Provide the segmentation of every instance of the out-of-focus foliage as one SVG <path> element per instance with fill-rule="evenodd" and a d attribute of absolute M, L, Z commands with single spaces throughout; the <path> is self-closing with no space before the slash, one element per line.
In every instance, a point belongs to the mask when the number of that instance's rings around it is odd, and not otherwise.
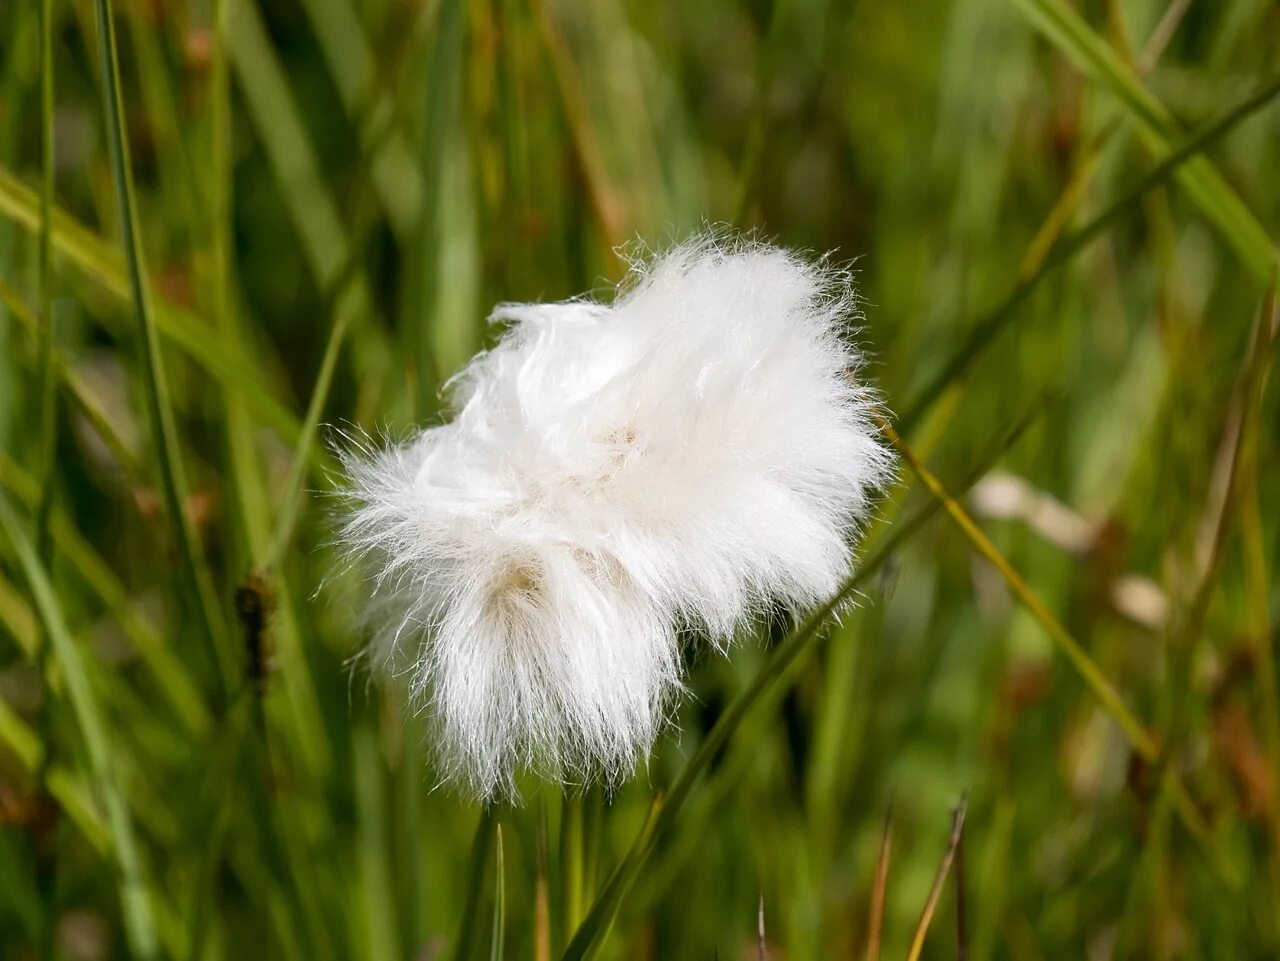
<path fill-rule="evenodd" d="M 696 658 L 677 726 L 631 785 L 608 801 L 530 783 L 525 805 L 482 812 L 433 787 L 422 747 L 431 723 L 355 666 L 361 584 L 330 551 L 333 483 L 323 424 L 400 434 L 441 415 L 443 382 L 493 337 L 484 316 L 497 301 L 565 298 L 620 276 L 619 243 L 658 245 L 715 221 L 857 263 L 872 376 L 921 455 L 1151 734 L 1154 755 L 1143 759 L 1024 602 L 945 513 L 901 540 L 844 616 L 740 725 L 658 834 L 603 948 L 607 958 L 753 958 L 761 893 L 770 958 L 840 958 L 865 951 L 881 826 L 893 800 L 882 956 L 905 954 L 948 840 L 951 806 L 968 790 L 965 842 L 931 926 L 925 957 L 956 952 L 960 885 L 969 958 L 1248 957 L 1280 952 L 1280 725 L 1275 662 L 1280 524 L 1277 393 L 1266 377 L 1274 319 L 1263 310 L 1280 224 L 1280 106 L 1268 101 L 1205 139 L 1203 154 L 1142 183 L 1168 155 L 1275 79 L 1280 66 L 1280 8 L 1267 0 L 961 0 L 644 3 L 627 0 L 113 1 L 124 125 L 140 243 L 181 470 L 165 470 L 123 246 L 95 0 L 52 0 L 53 114 L 42 109 L 39 1 L 0 5 L 0 488 L 6 505 L 0 547 L 0 956 L 122 958 L 156 940 L 164 957 L 423 958 L 557 955 L 644 821 L 654 790 L 671 785 L 726 706 L 751 683 L 787 624 L 746 640 L 732 660 Z M 40 188 L 44 121 L 53 131 L 52 354 L 41 364 Z M 871 552 L 932 498 L 906 469 L 869 535 Z M 1060 256 L 1075 231 L 1118 202 L 1104 229 Z M 185 553 L 165 495 L 176 490 L 193 538 Z M 41 369 L 56 377 L 56 417 L 41 417 Z M 212 582 L 202 601 L 192 557 Z"/>

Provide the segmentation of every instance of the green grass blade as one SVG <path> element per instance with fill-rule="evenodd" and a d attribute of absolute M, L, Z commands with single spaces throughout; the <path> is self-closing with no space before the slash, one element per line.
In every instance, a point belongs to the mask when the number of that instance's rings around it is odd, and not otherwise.
<path fill-rule="evenodd" d="M 291 540 L 301 506 L 304 482 L 318 431 L 320 419 L 325 409 L 338 359 L 347 334 L 357 313 L 359 293 L 355 286 L 349 284 L 339 297 L 334 310 L 334 318 L 318 375 L 303 423 L 300 435 L 280 497 L 280 509 L 271 545 L 265 559 L 265 567 L 269 570 L 277 570 L 282 562 Z"/>
<path fill-rule="evenodd" d="M 181 558 L 184 578 L 200 613 L 204 637 L 213 663 L 219 668 L 224 693 L 235 684 L 236 670 L 223 615 L 203 552 L 185 513 L 186 487 L 177 430 L 165 376 L 159 338 L 153 318 L 141 244 L 137 229 L 137 211 L 126 141 L 115 29 L 109 0 L 96 0 L 102 88 L 109 152 L 134 309 L 143 346 L 144 385 L 163 494 Z"/>
<path fill-rule="evenodd" d="M 1168 152 L 1172 143 L 1180 139 L 1180 131 L 1170 111 L 1145 88 L 1132 69 L 1099 34 L 1093 32 L 1078 12 L 1062 0 L 1011 0 L 1046 37 L 1084 71 L 1109 90 L 1138 122 L 1144 140 L 1157 156 Z M 1197 157 L 1179 168 L 1175 176 L 1205 216 L 1216 226 L 1244 264 L 1261 284 L 1270 280 L 1278 259 L 1275 245 L 1261 225 L 1208 160 Z"/>
<path fill-rule="evenodd" d="M 334 283 L 349 258 L 348 240 L 332 195 L 323 178 L 285 72 L 275 52 L 255 0 L 226 0 L 226 50 L 236 71 L 245 100 L 272 167 L 318 285 L 324 290 Z"/>
<path fill-rule="evenodd" d="M 361 131 L 363 150 L 373 149 L 371 175 L 377 196 L 397 237 L 404 241 L 412 237 L 422 205 L 422 190 L 419 169 L 396 121 L 394 107 L 388 97 L 375 101 L 377 72 L 374 59 L 355 5 L 347 0 L 301 0 L 313 27 L 345 108 Z M 390 126 L 375 145 L 371 136 L 370 117 L 383 117 Z M 368 109 L 370 118 L 361 115 Z"/>
<path fill-rule="evenodd" d="M 295 441 L 299 431 L 299 420 L 277 397 L 275 391 L 242 352 L 232 352 L 212 328 L 189 310 L 166 302 L 152 288 L 154 318 L 160 333 L 222 383 L 237 389 L 247 406 L 262 423 L 279 430 L 286 441 Z M 55 205 L 52 214 L 52 247 L 85 274 L 114 295 L 127 300 L 131 295 L 130 281 L 118 250 Z M 6 170 L 0 167 L 0 213 L 27 230 L 38 233 L 42 221 L 37 194 Z"/>
<path fill-rule="evenodd" d="M 502 828 L 500 823 L 496 828 L 495 851 L 495 888 L 491 940 L 490 961 L 504 961 L 505 907 L 505 872 Z"/>
<path fill-rule="evenodd" d="M 775 647 L 748 686 L 732 700 L 683 770 L 659 810 L 655 810 L 642 831 L 650 840 L 636 841 L 631 852 L 609 878 L 562 957 L 566 961 L 578 961 L 595 956 L 624 897 L 637 878 L 651 849 L 650 843 L 671 826 L 704 770 L 752 712 L 758 711 L 793 676 L 796 667 L 818 639 L 826 622 L 882 567 L 904 541 L 940 509 L 932 501 L 915 514 L 896 526 L 876 552 L 862 562 L 834 597 L 807 617 Z M 1042 407 L 1039 400 L 1013 424 L 965 476 L 964 488 L 977 481 L 1022 434 Z"/>
<path fill-rule="evenodd" d="M 1135 752 L 1148 764 L 1157 764 L 1160 758 L 1160 743 L 1128 706 L 1123 697 L 1095 660 L 1030 588 L 1025 580 L 959 503 L 915 456 L 892 428 L 886 426 L 886 431 L 904 460 L 943 507 L 973 546 L 998 572 L 1011 590 L 1067 659 L 1098 702 L 1124 734 Z M 1188 830 L 1209 856 L 1227 886 L 1234 890 L 1241 884 L 1234 868 L 1214 844 L 1208 827 L 1175 773 L 1170 770 L 1168 788 L 1174 809 Z"/>
<path fill-rule="evenodd" d="M 365 932 L 364 953 L 372 961 L 400 957 L 394 908 L 396 902 L 392 888 L 392 868 L 388 854 L 388 839 L 384 771 L 374 733 L 366 726 L 361 726 L 355 733 L 352 744 L 353 762 L 352 774 L 356 792 L 357 819 L 358 895 L 355 902 L 362 906 L 363 922 Z"/>
<path fill-rule="evenodd" d="M 1262 84 L 1258 90 L 1176 149 L 1170 152 L 1133 187 L 1080 229 L 1062 238 L 1031 274 L 1020 278 L 1008 296 L 994 309 L 974 323 L 961 347 L 945 361 L 910 403 L 904 405 L 897 422 L 899 433 L 909 434 L 923 415 L 953 381 L 962 375 L 976 359 L 1012 321 L 1018 309 L 1050 272 L 1068 262 L 1137 206 L 1148 193 L 1167 182 L 1183 166 L 1272 101 L 1280 92 L 1280 76 Z"/>
<path fill-rule="evenodd" d="M 210 729 L 212 719 L 188 668 L 159 633 L 136 611 L 125 587 L 107 561 L 79 533 L 69 519 L 58 510 L 53 510 L 50 521 L 51 540 L 56 552 L 99 599 L 125 635 L 137 648 L 159 686 L 162 693 L 186 728 L 195 735 Z M 0 486 L 11 493 L 23 504 L 34 509 L 39 495 L 38 482 L 0 452 Z"/>
<path fill-rule="evenodd" d="M 38 610 L 47 639 L 62 671 L 68 696 L 80 730 L 106 811 L 114 855 L 121 872 L 121 895 L 130 947 L 134 957 L 145 960 L 159 957 L 153 909 L 143 874 L 141 857 L 130 816 L 116 781 L 109 740 L 99 706 L 91 686 L 86 666 L 68 631 L 54 590 L 32 544 L 21 529 L 21 525 L 7 497 L 0 494 L 0 522 L 14 546 Z"/>
<path fill-rule="evenodd" d="M 496 836 L 495 821 L 491 809 L 482 813 L 476 829 L 469 857 L 464 903 L 457 940 L 452 955 L 454 961 L 470 961 L 475 955 L 479 937 L 481 900 L 490 844 Z"/>
<path fill-rule="evenodd" d="M 104 854 L 111 850 L 110 828 L 103 822 L 89 790 L 67 770 L 56 764 L 50 766 L 46 774 L 47 790 L 94 850 Z M 4 699 L 0 699 L 0 741 L 12 754 L 26 772 L 34 773 L 40 762 L 44 749 L 39 737 Z"/>
<path fill-rule="evenodd" d="M 49 560 L 48 521 L 54 497 L 54 473 L 57 443 L 57 398 L 54 359 L 53 283 L 51 257 L 52 243 L 52 219 L 55 163 L 54 150 L 54 72 L 52 52 L 53 16 L 53 0 L 40 0 L 41 66 L 41 164 L 39 253 L 38 257 L 40 330 L 38 372 L 40 407 L 40 454 L 38 475 L 42 483 L 40 503 L 37 512 L 37 544 L 42 560 L 47 564 Z"/>

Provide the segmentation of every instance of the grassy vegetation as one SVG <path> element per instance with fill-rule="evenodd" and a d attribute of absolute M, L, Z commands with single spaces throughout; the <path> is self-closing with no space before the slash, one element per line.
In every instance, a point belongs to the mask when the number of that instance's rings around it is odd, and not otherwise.
<path fill-rule="evenodd" d="M 1267 0 L 912 0 L 908 3 L 356 0 L 20 0 L 0 6 L 0 958 L 690 958 L 980 958 L 1277 957 L 1280 948 L 1280 696 L 1275 663 L 1280 602 L 1280 396 L 1271 382 L 1280 219 L 1280 7 Z M 335 563 L 327 424 L 402 432 L 441 415 L 441 384 L 494 335 L 483 319 L 497 301 L 565 298 L 619 277 L 621 242 L 661 243 L 721 221 L 857 262 L 869 349 L 903 462 L 845 594 L 863 598 L 853 614 L 766 625 L 732 659 L 694 658 L 687 700 L 648 768 L 614 798 L 528 783 L 525 804 L 482 810 L 438 789 L 423 754 L 431 723 L 354 665 L 361 580 Z"/>

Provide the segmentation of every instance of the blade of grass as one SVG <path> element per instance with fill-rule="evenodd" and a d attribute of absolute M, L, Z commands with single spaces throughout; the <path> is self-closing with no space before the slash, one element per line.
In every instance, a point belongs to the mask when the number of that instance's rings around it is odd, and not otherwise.
<path fill-rule="evenodd" d="M 125 441 L 120 430 L 111 421 L 104 406 L 80 376 L 75 371 L 61 352 L 55 348 L 50 359 L 52 373 L 64 385 L 74 403 L 127 473 L 139 478 L 142 467 L 134 453 Z M 33 340 L 38 343 L 43 334 L 39 323 L 9 284 L 0 278 L 0 300 Z"/>
<path fill-rule="evenodd" d="M 242 353 L 232 353 L 215 331 L 189 311 L 166 302 L 151 284 L 155 321 L 160 333 L 222 383 L 238 389 L 246 404 L 262 422 L 280 431 L 286 441 L 296 440 L 299 428 L 297 418 L 277 399 L 275 392 Z M 110 293 L 127 300 L 132 296 L 130 282 L 118 250 L 55 206 L 52 215 L 52 244 L 55 250 Z M 38 232 L 42 222 L 37 194 L 0 166 L 0 213 L 28 231 Z"/>
<path fill-rule="evenodd" d="M 566 119 L 570 129 L 577 158 L 587 185 L 591 208 L 602 243 L 604 262 L 614 268 L 621 266 L 616 250 L 625 240 L 629 229 L 621 197 L 609 177 L 577 68 L 568 45 L 546 0 L 536 0 L 536 19 L 561 96 Z"/>
<path fill-rule="evenodd" d="M 105 855 L 111 852 L 111 836 L 109 827 L 104 823 L 90 791 L 69 771 L 57 764 L 51 764 L 46 775 L 47 791 L 89 844 L 97 853 Z M 4 699 L 0 699 L 0 740 L 17 760 L 23 770 L 34 775 L 44 749 L 42 740 L 13 709 Z"/>
<path fill-rule="evenodd" d="M 929 927 L 953 861 L 956 856 L 961 840 L 968 799 L 962 798 L 954 811 L 949 846 L 937 871 L 920 918 L 915 931 L 906 961 L 918 961 L 923 949 Z"/>
<path fill-rule="evenodd" d="M 1079 67 L 1109 90 L 1139 122 L 1143 138 L 1156 155 L 1167 153 L 1171 142 L 1180 138 L 1180 132 L 1171 112 L 1144 87 L 1133 71 L 1107 42 L 1090 28 L 1078 12 L 1062 0 L 1011 0 L 1034 25 Z M 1175 175 L 1201 211 L 1219 230 L 1254 277 L 1265 284 L 1275 271 L 1277 252 L 1270 237 L 1213 166 L 1205 158 L 1195 158 L 1180 168 Z"/>
<path fill-rule="evenodd" d="M 51 212 L 53 205 L 55 162 L 54 115 L 53 0 L 39 0 L 40 51 L 40 85 L 41 173 L 40 196 L 41 223 L 38 248 L 39 329 L 37 371 L 39 406 L 39 440 L 37 470 L 40 486 L 35 516 L 36 553 L 41 564 L 49 570 L 53 558 L 49 525 L 55 496 L 58 436 L 57 379 L 55 373 L 55 337 L 51 251 Z M 39 947 L 42 958 L 54 957 L 57 918 L 56 849 L 51 845 L 36 849 L 36 880 L 41 907 Z M 39 790 L 46 794 L 54 744 L 50 735 L 52 698 L 43 698 L 36 726 L 44 746 L 34 775 Z M 34 661 L 36 675 L 43 692 L 47 691 L 49 643 L 43 632 L 38 635 Z"/>
<path fill-rule="evenodd" d="M 134 310 L 143 346 L 144 386 L 164 498 L 181 559 L 183 577 L 200 614 L 203 637 L 212 662 L 219 671 L 224 698 L 234 685 L 236 676 L 234 656 L 228 646 L 228 634 L 211 575 L 198 540 L 185 513 L 186 483 L 175 420 L 169 396 L 158 334 L 152 313 L 140 238 L 136 230 L 137 210 L 126 140 L 115 28 L 109 0 L 95 0 L 102 76 L 101 80 L 109 152 Z"/>
<path fill-rule="evenodd" d="M 322 416 L 327 402 L 338 359 L 350 328 L 361 308 L 360 302 L 362 295 L 358 279 L 343 284 L 334 304 L 330 332 L 299 437 L 280 496 L 280 507 L 272 539 L 261 564 L 268 571 L 277 572 L 291 541 L 303 498 L 303 486 Z M 358 260 L 353 259 L 348 269 L 354 274 Z M 357 246 L 352 248 L 352 258 L 358 257 Z"/>
<path fill-rule="evenodd" d="M 142 868 L 142 862 L 130 815 L 117 783 L 109 738 L 84 662 L 68 631 L 55 593 L 33 544 L 27 538 L 7 497 L 0 494 L 0 521 L 14 547 L 36 605 L 47 640 L 62 671 L 68 698 L 87 751 L 96 784 L 106 811 L 114 858 L 120 870 L 121 898 L 131 954 L 144 961 L 159 957 L 154 911 Z"/>
<path fill-rule="evenodd" d="M 48 523 L 53 502 L 57 440 L 57 396 L 54 366 L 55 336 L 53 316 L 52 237 L 52 218 L 55 167 L 54 160 L 54 73 L 52 52 L 53 0 L 40 0 L 41 100 L 41 174 L 40 197 L 41 224 L 39 234 L 38 271 L 40 333 L 38 364 L 40 447 L 37 475 L 41 481 L 41 497 L 37 512 L 37 545 L 42 562 L 47 565 L 50 561 Z"/>
<path fill-rule="evenodd" d="M 562 943 L 567 943 L 571 941 L 582 920 L 585 907 L 583 870 L 585 819 L 585 799 L 581 793 L 566 792 L 563 796 L 560 828 L 559 849 Z"/>
<path fill-rule="evenodd" d="M 154 676 L 164 696 L 186 728 L 193 734 L 202 734 L 211 726 L 212 720 L 198 688 L 184 665 L 164 639 L 136 610 L 125 587 L 107 561 L 84 539 L 65 515 L 56 509 L 51 514 L 50 530 L 55 553 L 61 557 L 99 599 L 110 616 L 114 618 L 129 641 L 135 645 Z M 0 452 L 0 485 L 33 510 L 40 492 L 37 480 Z"/>
<path fill-rule="evenodd" d="M 627 853 L 617 866 L 563 955 L 564 959 L 577 959 L 594 958 L 610 932 L 619 906 L 639 872 L 663 826 L 667 800 L 661 791 L 652 798 L 644 823 Z"/>
<path fill-rule="evenodd" d="M 1093 659 L 1031 590 L 1028 584 L 967 513 L 920 461 L 890 425 L 882 423 L 882 428 L 899 454 L 952 518 L 976 550 L 992 564 L 1019 600 L 1064 654 L 1103 708 L 1122 731 L 1136 753 L 1148 764 L 1155 764 L 1160 756 L 1160 744 L 1130 710 L 1119 693 Z M 1240 880 L 1234 866 L 1214 844 L 1208 827 L 1182 784 L 1172 779 L 1170 790 L 1175 810 L 1194 839 L 1200 844 L 1226 884 L 1233 889 L 1239 886 Z"/>
<path fill-rule="evenodd" d="M 1257 388 L 1257 395 L 1252 402 L 1252 413 L 1246 421 L 1241 469 L 1242 489 L 1238 497 L 1238 523 L 1248 596 L 1249 628 L 1256 649 L 1260 714 L 1263 738 L 1273 771 L 1280 771 L 1280 689 L 1278 685 L 1269 598 L 1271 584 L 1260 501 L 1260 460 L 1263 448 L 1263 400 L 1266 381 L 1264 376 Z M 1272 790 L 1269 808 L 1273 849 L 1272 864 L 1273 875 L 1278 879 L 1272 885 L 1280 891 L 1280 790 Z M 1280 304 L 1274 282 L 1271 289 L 1269 309 L 1263 312 L 1270 326 L 1269 336 L 1273 339 L 1280 335 Z"/>
<path fill-rule="evenodd" d="M 359 870 L 357 880 L 365 937 L 364 954 L 372 961 L 401 957 L 394 913 L 395 900 L 391 886 L 391 868 L 387 846 L 386 806 L 384 773 L 374 733 L 363 725 L 357 729 L 352 743 L 353 769 L 357 808 L 357 838 Z"/>
<path fill-rule="evenodd" d="M 495 855 L 495 888 L 491 940 L 490 961 L 504 961 L 505 905 L 505 874 L 502 827 L 499 823 L 496 828 Z"/>
<path fill-rule="evenodd" d="M 548 874 L 547 833 L 547 816 L 545 798 L 540 803 L 535 867 L 533 957 L 534 961 L 551 961 L 551 919 Z"/>
<path fill-rule="evenodd" d="M 372 152 L 372 178 L 382 207 L 398 238 L 405 242 L 412 236 L 422 204 L 422 188 L 419 171 L 395 117 L 395 108 L 388 98 L 372 99 L 377 91 L 375 61 L 355 5 L 344 0 L 302 0 L 302 5 L 312 25 L 345 108 L 361 130 L 362 149 Z M 377 145 L 373 142 L 369 123 L 362 114 L 367 110 L 375 117 L 386 116 L 389 126 Z"/>
<path fill-rule="evenodd" d="M 763 706 L 791 681 L 799 663 L 820 637 L 822 627 L 867 582 L 905 539 L 921 527 L 940 507 L 934 499 L 906 521 L 899 524 L 872 555 L 862 562 L 834 596 L 813 612 L 769 652 L 768 657 L 748 686 L 728 705 L 679 776 L 651 825 L 644 826 L 650 840 L 641 844 L 638 837 L 628 857 L 620 863 L 596 897 L 584 922 L 562 956 L 566 961 L 580 961 L 594 955 L 608 931 L 624 896 L 631 888 L 652 849 L 651 841 L 666 832 L 712 759 L 742 725 L 746 717 Z M 976 481 L 1022 432 L 1042 406 L 1038 399 L 976 466 L 965 483 L 965 488 Z"/>
<path fill-rule="evenodd" d="M 1103 152 L 1120 128 L 1120 118 L 1116 117 L 1105 125 L 1085 148 L 1084 156 L 1075 167 L 1058 200 L 1036 234 L 1026 254 L 1020 264 L 1017 276 L 1019 280 L 1024 280 L 1035 273 L 1048 255 L 1076 211 L 1088 185 L 1099 168 Z M 1155 67 L 1189 8 L 1191 0 L 1172 0 L 1151 34 L 1135 68 L 1138 75 L 1143 76 Z"/>
<path fill-rule="evenodd" d="M 475 954 L 479 935 L 479 912 L 489 848 L 496 835 L 496 824 L 491 810 L 485 810 L 481 815 L 471 847 L 467 876 L 464 905 L 460 920 L 459 932 L 452 956 L 455 961 L 471 961 Z"/>
<path fill-rule="evenodd" d="M 967 337 L 957 351 L 948 358 L 909 403 L 904 405 L 897 422 L 898 430 L 905 435 L 909 434 L 926 411 L 1012 321 L 1016 311 L 1050 272 L 1068 262 L 1137 205 L 1147 193 L 1166 182 L 1182 165 L 1202 152 L 1244 120 L 1264 107 L 1280 93 L 1280 76 L 1261 84 L 1258 90 L 1176 149 L 1170 152 L 1131 189 L 1083 227 L 1061 239 L 1033 273 L 1020 279 L 1002 302 L 971 325 Z"/>

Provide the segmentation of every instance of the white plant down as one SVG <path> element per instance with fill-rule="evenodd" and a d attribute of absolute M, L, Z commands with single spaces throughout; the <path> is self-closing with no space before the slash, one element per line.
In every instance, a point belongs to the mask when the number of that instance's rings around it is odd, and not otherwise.
<path fill-rule="evenodd" d="M 771 608 L 800 612 L 831 597 L 850 573 L 852 543 L 874 497 L 893 470 L 874 425 L 875 396 L 853 376 L 861 357 L 847 338 L 860 316 L 849 273 L 764 243 L 711 235 L 634 264 L 609 305 L 581 298 L 557 304 L 501 304 L 491 318 L 510 325 L 495 348 L 477 356 L 452 385 L 453 420 L 381 452 L 362 445 L 344 454 L 349 510 L 340 539 L 369 568 L 373 583 L 374 663 L 411 678 L 413 691 L 436 721 L 434 748 L 441 778 L 482 799 L 514 794 L 517 774 L 527 770 L 568 783 L 619 783 L 646 758 L 682 687 L 681 640 L 705 636 L 723 652 L 739 627 Z"/>

